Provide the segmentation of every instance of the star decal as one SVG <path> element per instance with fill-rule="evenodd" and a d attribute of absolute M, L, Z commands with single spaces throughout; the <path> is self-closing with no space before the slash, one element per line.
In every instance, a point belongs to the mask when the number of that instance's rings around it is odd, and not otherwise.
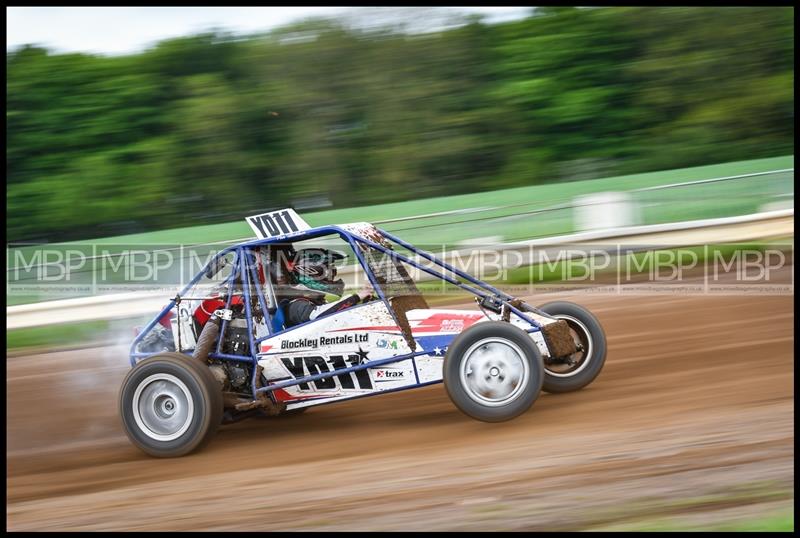
<path fill-rule="evenodd" d="M 358 364 L 364 364 L 368 362 L 368 351 L 363 351 L 361 347 L 359 345 L 359 350 L 356 354 L 359 358 Z"/>

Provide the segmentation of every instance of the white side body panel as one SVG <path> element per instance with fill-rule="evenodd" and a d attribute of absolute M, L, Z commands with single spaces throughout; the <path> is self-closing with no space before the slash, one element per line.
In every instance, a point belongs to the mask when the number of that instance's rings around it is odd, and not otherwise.
<path fill-rule="evenodd" d="M 408 354 L 412 352 L 395 320 L 382 302 L 376 301 L 307 323 L 261 343 L 259 354 L 259 364 L 263 369 L 264 381 L 274 384 Z M 500 318 L 492 313 L 487 317 L 479 311 L 447 309 L 418 309 L 406 313 L 416 346 L 415 352 L 428 352 L 414 358 L 274 390 L 275 398 L 286 403 L 288 409 L 303 407 L 372 394 L 378 392 L 398 390 L 441 381 L 443 359 L 450 342 L 464 330 L 476 323 Z M 535 331 L 531 336 L 544 356 L 549 354 L 541 334 Z M 512 315 L 511 322 L 526 330 L 530 326 L 524 321 Z M 532 316 L 538 321 L 547 323 L 553 320 Z"/>
<path fill-rule="evenodd" d="M 393 318 L 382 302 L 377 301 L 316 320 L 261 343 L 259 354 L 259 364 L 263 369 L 263 376 L 273 384 L 411 353 Z M 276 398 L 287 403 L 288 409 L 418 385 L 413 360 L 399 362 L 276 390 Z M 438 373 L 441 379 L 441 365 Z"/>

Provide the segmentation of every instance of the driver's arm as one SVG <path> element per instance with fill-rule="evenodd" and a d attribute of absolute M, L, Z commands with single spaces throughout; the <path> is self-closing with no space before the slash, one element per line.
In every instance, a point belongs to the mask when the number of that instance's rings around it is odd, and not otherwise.
<path fill-rule="evenodd" d="M 290 327 L 311 320 L 317 319 L 340 311 L 355 305 L 372 297 L 372 290 L 363 289 L 357 293 L 342 298 L 337 301 L 320 305 L 316 305 L 310 301 L 303 299 L 298 299 L 291 302 L 288 306 L 287 319 Z"/>
<path fill-rule="evenodd" d="M 359 303 L 360 298 L 356 293 L 342 298 L 337 301 L 317 306 L 309 315 L 309 320 L 313 320 L 328 315 L 335 313 L 355 305 Z"/>

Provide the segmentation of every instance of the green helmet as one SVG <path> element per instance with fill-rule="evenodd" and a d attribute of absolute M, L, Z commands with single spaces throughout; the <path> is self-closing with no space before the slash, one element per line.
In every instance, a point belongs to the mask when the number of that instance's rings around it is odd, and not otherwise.
<path fill-rule="evenodd" d="M 295 289 L 302 291 L 316 292 L 320 294 L 332 294 L 338 296 L 343 295 L 344 285 L 343 279 L 334 280 L 337 275 L 335 262 L 344 259 L 345 256 L 327 249 L 315 248 L 298 250 L 295 262 L 292 267 L 292 272 L 296 282 Z"/>

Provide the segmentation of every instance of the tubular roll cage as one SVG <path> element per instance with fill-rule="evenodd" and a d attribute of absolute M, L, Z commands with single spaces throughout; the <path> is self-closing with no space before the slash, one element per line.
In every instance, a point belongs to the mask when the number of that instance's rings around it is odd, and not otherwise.
<path fill-rule="evenodd" d="M 210 259 L 190 282 L 151 320 L 132 342 L 130 349 L 130 362 L 132 367 L 141 359 L 155 355 L 159 352 L 145 353 L 135 351 L 138 345 L 146 334 L 169 312 L 177 306 L 179 311 L 182 296 L 195 286 L 210 267 L 221 258 L 231 253 L 235 254 L 231 274 L 224 280 L 228 290 L 225 309 L 230 309 L 235 290 L 236 277 L 241 277 L 250 349 L 250 355 L 231 355 L 220 352 L 228 321 L 223 318 L 215 351 L 209 354 L 209 358 L 248 363 L 252 366 L 251 387 L 253 398 L 257 399 L 260 393 L 267 393 L 274 402 L 273 390 L 403 361 L 429 353 L 424 350 L 368 362 L 363 364 L 304 377 L 262 387 L 257 387 L 258 373 L 258 344 L 264 341 L 315 321 L 310 321 L 279 331 L 273 331 L 271 313 L 261 288 L 255 266 L 253 249 L 257 247 L 312 239 L 335 234 L 345 240 L 352 249 L 375 291 L 399 327 L 399 322 L 390 302 L 365 259 L 359 245 L 363 245 L 389 256 L 395 261 L 400 261 L 465 290 L 482 299 L 490 299 L 530 324 L 529 333 L 541 331 L 542 325 L 528 316 L 512 303 L 515 298 L 481 281 L 426 252 L 379 228 L 374 228 L 385 239 L 410 251 L 442 268 L 443 272 L 426 267 L 386 246 L 382 245 L 336 225 L 330 225 L 264 239 L 246 242 L 223 249 Z M 268 334 L 260 339 L 254 336 L 250 289 L 254 282 L 258 301 L 265 318 Z M 270 278 L 266 275 L 265 284 L 274 305 L 274 292 Z M 452 276 L 448 272 L 470 283 L 465 283 Z M 537 314 L 548 316 L 543 312 L 533 309 Z M 180 328 L 180 310 L 176 326 Z M 178 350 L 183 353 L 194 350 Z"/>

